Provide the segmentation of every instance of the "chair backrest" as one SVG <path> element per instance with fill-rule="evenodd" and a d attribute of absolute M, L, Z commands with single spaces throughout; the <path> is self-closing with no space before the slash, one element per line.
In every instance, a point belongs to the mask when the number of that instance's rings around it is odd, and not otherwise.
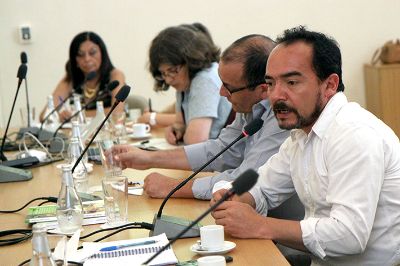
<path fill-rule="evenodd" d="M 148 101 L 145 97 L 138 95 L 129 95 L 125 102 L 128 106 L 129 109 L 140 108 L 142 112 L 142 114 L 145 109 L 148 109 Z"/>
<path fill-rule="evenodd" d="M 224 126 L 224 128 L 231 124 L 235 119 L 236 115 L 236 113 L 233 108 L 232 108 Z"/>

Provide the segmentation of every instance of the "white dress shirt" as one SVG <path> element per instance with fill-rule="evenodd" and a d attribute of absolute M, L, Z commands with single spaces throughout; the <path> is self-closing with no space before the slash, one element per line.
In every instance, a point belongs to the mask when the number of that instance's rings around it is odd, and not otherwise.
<path fill-rule="evenodd" d="M 292 130 L 291 135 L 282 145 L 279 152 L 258 170 L 260 175 L 257 185 L 250 191 L 256 202 L 256 210 L 265 215 L 269 208 L 274 208 L 296 191 L 305 207 L 305 218 L 300 222 L 304 244 L 313 255 L 313 265 L 396 265 L 400 263 L 400 147 L 399 140 L 391 129 L 373 115 L 355 103 L 348 103 L 344 93 L 337 93 L 329 102 L 308 135 L 302 130 Z"/>

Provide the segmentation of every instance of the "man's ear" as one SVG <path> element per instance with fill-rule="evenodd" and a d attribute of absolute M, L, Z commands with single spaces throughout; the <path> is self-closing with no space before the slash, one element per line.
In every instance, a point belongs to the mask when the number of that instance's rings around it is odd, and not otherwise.
<path fill-rule="evenodd" d="M 325 80 L 326 86 L 325 92 L 325 96 L 329 99 L 334 95 L 336 94 L 338 86 L 339 86 L 339 77 L 337 74 L 333 73 Z"/>

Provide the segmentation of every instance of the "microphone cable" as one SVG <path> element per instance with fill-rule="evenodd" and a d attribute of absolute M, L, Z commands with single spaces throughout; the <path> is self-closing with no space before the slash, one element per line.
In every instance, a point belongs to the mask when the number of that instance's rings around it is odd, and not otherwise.
<path fill-rule="evenodd" d="M 5 214 L 10 213 L 14 213 L 19 211 L 23 209 L 29 205 L 31 203 L 35 201 L 42 200 L 49 202 L 57 203 L 57 197 L 41 197 L 33 199 L 27 203 L 23 206 L 18 209 L 14 210 L 0 210 L 0 213 L 4 213 Z"/>
<path fill-rule="evenodd" d="M 0 231 L 0 238 L 7 237 L 5 236 L 20 235 L 12 238 L 3 239 L 0 239 L 0 246 L 7 246 L 16 244 L 24 241 L 29 239 L 32 235 L 32 230 L 30 229 L 11 229 L 13 230 L 8 230 Z"/>
<path fill-rule="evenodd" d="M 129 223 L 116 227 L 102 229 L 94 231 L 86 235 L 80 237 L 80 240 L 87 238 L 98 233 L 99 233 L 107 231 L 116 230 L 116 231 L 109 234 L 101 238 L 94 241 L 94 242 L 98 242 L 115 234 L 121 232 L 125 230 L 132 229 L 145 229 L 149 230 L 152 228 L 152 224 L 144 222 L 132 222 L 134 223 Z"/>
<path fill-rule="evenodd" d="M 21 235 L 12 238 L 2 239 L 0 239 L 0 246 L 4 246 L 13 245 L 24 241 L 28 239 L 32 236 L 32 230 L 30 229 L 10 229 L 12 230 L 8 230 L 0 231 L 0 238 L 1 238 L 14 235 Z M 5 214 L 18 212 L 26 207 L 31 203 L 35 201 L 41 200 L 45 200 L 41 204 L 47 203 L 48 202 L 52 202 L 56 203 L 58 198 L 54 197 L 40 197 L 31 200 L 23 206 L 15 210 L 0 210 L 0 214 L 1 213 Z"/>

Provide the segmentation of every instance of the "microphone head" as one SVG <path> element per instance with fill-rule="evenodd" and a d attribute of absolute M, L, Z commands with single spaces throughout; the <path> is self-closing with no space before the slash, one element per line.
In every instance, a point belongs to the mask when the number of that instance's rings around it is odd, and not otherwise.
<path fill-rule="evenodd" d="M 252 169 L 248 169 L 237 178 L 232 184 L 232 188 L 231 190 L 238 195 L 240 195 L 246 192 L 252 188 L 256 183 L 259 176 L 257 172 Z"/>
<path fill-rule="evenodd" d="M 27 66 L 25 64 L 21 64 L 18 69 L 17 77 L 20 81 L 21 80 L 25 79 L 27 72 Z"/>
<path fill-rule="evenodd" d="M 262 126 L 264 121 L 260 118 L 256 118 L 244 127 L 244 132 L 245 134 L 250 136 L 254 134 L 261 129 Z"/>
<path fill-rule="evenodd" d="M 111 91 L 114 90 L 117 86 L 118 88 L 119 82 L 118 80 L 115 80 L 111 81 L 109 84 L 108 82 L 107 89 L 109 91 Z"/>
<path fill-rule="evenodd" d="M 125 85 L 118 91 L 118 92 L 115 97 L 117 102 L 121 102 L 125 101 L 125 100 L 129 94 L 131 88 L 129 87 L 131 86 Z"/>
<path fill-rule="evenodd" d="M 91 71 L 93 72 L 89 72 L 85 78 L 85 81 L 89 81 L 94 79 L 96 76 L 97 75 L 96 71 Z"/>
<path fill-rule="evenodd" d="M 27 54 L 25 52 L 21 52 L 20 56 L 21 64 L 27 64 Z"/>

